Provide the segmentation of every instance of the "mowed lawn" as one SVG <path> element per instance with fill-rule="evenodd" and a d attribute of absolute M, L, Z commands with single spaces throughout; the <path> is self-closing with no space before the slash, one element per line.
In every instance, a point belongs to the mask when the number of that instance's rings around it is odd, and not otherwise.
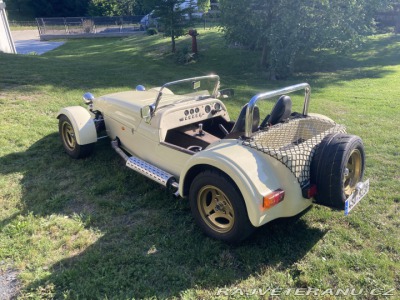
<path fill-rule="evenodd" d="M 24 299 L 107 299 L 162 298 L 206 299 L 219 297 L 241 299 L 248 293 L 247 298 L 270 297 L 269 289 L 310 288 L 322 290 L 334 289 L 322 295 L 320 299 L 334 299 L 337 289 L 354 289 L 360 299 L 382 299 L 384 292 L 391 292 L 393 300 L 400 296 L 400 36 L 384 35 L 369 37 L 364 46 L 347 55 L 336 55 L 327 51 L 315 52 L 303 57 L 296 73 L 290 80 L 268 81 L 267 74 L 257 68 L 258 55 L 243 49 L 227 46 L 218 30 L 200 31 L 199 41 L 200 57 L 196 63 L 177 64 L 175 56 L 168 54 L 170 41 L 159 36 L 138 36 L 120 39 L 71 40 L 57 50 L 41 55 L 0 55 L 0 274 L 18 271 L 19 298 Z M 241 106 L 258 92 L 302 82 L 309 82 L 312 87 L 310 111 L 324 114 L 347 126 L 348 132 L 363 137 L 367 156 L 365 177 L 371 180 L 370 192 L 347 218 L 341 212 L 316 204 L 299 216 L 274 221 L 261 228 L 241 245 L 232 246 L 206 237 L 194 224 L 187 200 L 174 198 L 157 184 L 125 168 L 120 158 L 111 148 L 107 139 L 100 140 L 92 157 L 75 161 L 65 154 L 58 137 L 57 111 L 62 107 L 82 104 L 81 95 L 88 90 L 97 95 L 132 89 L 139 83 L 148 87 L 159 86 L 165 82 L 210 73 L 220 74 L 223 87 L 235 87 L 235 98 L 226 102 L 232 118 L 236 117 Z M 184 38 L 178 42 L 178 51 L 190 45 L 190 39 Z M 286 299 L 299 298 L 290 292 L 279 297 Z"/>

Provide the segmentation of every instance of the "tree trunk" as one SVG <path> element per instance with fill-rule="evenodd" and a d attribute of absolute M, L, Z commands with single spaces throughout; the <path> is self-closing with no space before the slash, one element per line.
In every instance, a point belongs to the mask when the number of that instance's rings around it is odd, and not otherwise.
<path fill-rule="evenodd" d="M 172 49 L 172 53 L 175 53 L 176 51 L 175 33 L 174 28 L 174 21 L 172 17 L 170 21 L 171 31 L 171 39 Z"/>
<path fill-rule="evenodd" d="M 262 67 L 266 67 L 267 65 L 268 49 L 267 42 L 265 41 L 263 41 L 262 52 L 260 62 L 260 66 Z"/>
<path fill-rule="evenodd" d="M 172 29 L 171 35 L 172 51 L 174 54 L 176 51 L 176 44 L 175 39 L 174 32 Z"/>
<path fill-rule="evenodd" d="M 276 72 L 275 68 L 271 68 L 270 71 L 270 75 L 269 79 L 272 81 L 276 81 L 277 80 L 276 76 Z"/>
<path fill-rule="evenodd" d="M 289 75 L 292 75 L 294 72 L 295 63 L 297 55 L 297 51 L 295 50 L 293 50 L 290 56 L 289 63 L 288 62 Z"/>

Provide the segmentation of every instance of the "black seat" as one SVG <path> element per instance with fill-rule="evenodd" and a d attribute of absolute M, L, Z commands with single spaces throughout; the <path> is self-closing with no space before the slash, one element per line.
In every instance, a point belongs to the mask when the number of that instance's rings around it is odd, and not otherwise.
<path fill-rule="evenodd" d="M 290 97 L 285 95 L 282 95 L 278 100 L 273 108 L 271 112 L 263 121 L 260 126 L 260 128 L 264 128 L 268 125 L 274 125 L 287 119 L 290 117 L 292 110 L 292 102 Z"/>
<path fill-rule="evenodd" d="M 242 108 L 237 120 L 236 121 L 232 129 L 228 135 L 224 138 L 229 138 L 234 139 L 244 135 L 245 131 L 246 112 L 248 104 L 247 104 L 242 107 Z M 253 121 L 252 130 L 253 132 L 257 130 L 259 125 L 260 119 L 259 107 L 255 106 L 253 112 Z"/>

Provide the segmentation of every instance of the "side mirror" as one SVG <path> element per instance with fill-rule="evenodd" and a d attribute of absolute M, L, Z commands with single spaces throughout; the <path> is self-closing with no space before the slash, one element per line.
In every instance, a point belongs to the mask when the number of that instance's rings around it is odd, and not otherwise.
<path fill-rule="evenodd" d="M 148 105 L 150 106 L 145 106 L 141 108 L 140 113 L 141 111 L 141 116 L 145 121 L 145 122 L 149 123 L 153 115 L 154 111 L 154 105 Z"/>
<path fill-rule="evenodd" d="M 230 88 L 226 89 L 224 89 L 219 91 L 218 96 L 218 98 L 223 97 L 221 98 L 226 98 L 233 97 L 234 95 L 234 89 Z"/>

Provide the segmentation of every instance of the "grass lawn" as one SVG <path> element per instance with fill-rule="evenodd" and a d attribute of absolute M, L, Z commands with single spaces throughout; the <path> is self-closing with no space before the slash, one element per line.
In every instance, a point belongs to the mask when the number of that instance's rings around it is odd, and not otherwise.
<path fill-rule="evenodd" d="M 10 30 L 13 31 L 30 30 L 37 30 L 37 26 L 33 26 L 17 25 L 10 25 Z"/>
<path fill-rule="evenodd" d="M 137 36 L 120 39 L 71 40 L 61 47 L 42 56 L 0 55 L 0 274 L 17 271 L 20 299 L 57 299 L 206 298 L 227 297 L 220 289 L 230 289 L 231 298 L 243 298 L 242 293 L 257 293 L 248 297 L 254 299 L 264 292 L 267 299 L 272 293 L 267 289 L 311 288 L 323 290 L 330 289 L 321 299 L 335 299 L 336 288 L 353 289 L 360 299 L 382 299 L 382 292 L 391 292 L 393 299 L 400 297 L 400 36 L 384 35 L 370 37 L 364 47 L 349 55 L 335 55 L 328 52 L 312 53 L 300 61 L 301 71 L 289 80 L 272 82 L 266 80 L 267 75 L 256 67 L 257 55 L 241 49 L 227 47 L 218 31 L 199 31 L 200 60 L 195 63 L 180 66 L 168 52 L 170 41 L 159 36 Z M 259 91 L 306 81 L 313 87 L 310 112 L 322 113 L 347 126 L 348 132 L 363 137 L 367 155 L 366 177 L 371 179 L 371 191 L 347 218 L 342 213 L 316 204 L 299 216 L 274 221 L 261 228 L 242 245 L 232 246 L 207 238 L 194 224 L 187 201 L 175 199 L 155 183 L 127 169 L 105 139 L 100 141 L 93 156 L 83 160 L 71 160 L 64 152 L 58 137 L 57 111 L 62 107 L 82 104 L 81 95 L 88 90 L 97 95 L 130 89 L 141 83 L 149 87 L 182 78 L 212 73 L 220 74 L 223 87 L 234 87 L 237 95 L 226 103 L 232 117 L 236 117 L 240 107 Z M 190 38 L 179 39 L 178 48 L 190 46 Z M 279 296 L 286 299 L 297 298 L 294 293 Z"/>

